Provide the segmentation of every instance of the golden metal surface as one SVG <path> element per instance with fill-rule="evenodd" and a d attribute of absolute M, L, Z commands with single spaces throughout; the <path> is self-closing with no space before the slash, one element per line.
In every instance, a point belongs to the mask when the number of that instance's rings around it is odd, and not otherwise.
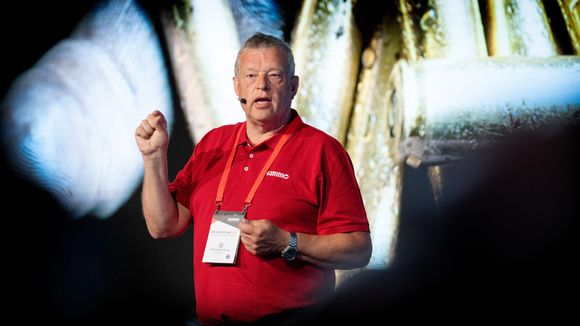
<path fill-rule="evenodd" d="M 489 22 L 488 23 L 488 39 L 490 54 L 492 56 L 511 56 L 515 55 L 541 57 L 546 57 L 558 55 L 558 49 L 554 39 L 544 7 L 540 0 L 488 0 L 487 3 Z"/>
<path fill-rule="evenodd" d="M 558 3 L 562 12 L 568 33 L 570 37 L 572 45 L 574 49 L 576 54 L 580 54 L 580 0 L 558 0 Z"/>
<path fill-rule="evenodd" d="M 306 0 L 303 4 L 296 27 L 293 32 L 292 43 L 296 65 L 296 73 L 300 78 L 301 85 L 293 103 L 294 108 L 298 110 L 306 122 L 328 133 L 345 144 L 348 125 L 350 118 L 361 53 L 361 36 L 354 22 L 352 13 L 353 1 L 331 0 Z"/>
<path fill-rule="evenodd" d="M 459 58 L 474 57 L 487 57 L 487 49 L 478 2 L 474 0 L 424 0 L 420 1 L 414 0 L 399 0 L 399 7 L 401 11 L 404 46 L 407 59 L 414 61 L 421 57 L 430 58 L 455 57 Z"/>
<path fill-rule="evenodd" d="M 394 245 L 398 227 L 400 195 L 402 178 L 402 171 L 400 163 L 392 160 L 390 133 L 387 128 L 388 124 L 386 91 L 391 70 L 396 61 L 402 47 L 400 28 L 396 18 L 396 13 L 392 12 L 386 14 L 383 21 L 377 28 L 362 56 L 362 68 L 359 78 L 353 116 L 347 140 L 347 149 L 351 157 L 364 201 L 371 230 L 371 236 L 373 243 L 373 252 L 370 263 L 365 269 L 386 268 L 394 254 Z M 358 271 L 337 272 L 337 284 L 342 283 L 345 278 Z"/>

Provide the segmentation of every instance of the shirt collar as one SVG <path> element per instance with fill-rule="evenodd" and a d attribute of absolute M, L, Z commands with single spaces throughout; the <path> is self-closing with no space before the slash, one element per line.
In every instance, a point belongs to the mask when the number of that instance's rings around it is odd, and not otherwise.
<path fill-rule="evenodd" d="M 274 148 L 279 138 L 282 134 L 286 133 L 289 129 L 294 130 L 293 135 L 294 135 L 301 129 L 304 124 L 300 117 L 295 109 L 291 109 L 291 115 L 290 122 L 286 124 L 283 128 L 270 138 L 259 144 L 256 147 L 266 146 L 270 148 Z M 244 122 L 242 133 L 239 140 L 238 145 L 242 145 L 246 146 L 250 143 L 247 137 L 246 127 L 248 126 Z"/>

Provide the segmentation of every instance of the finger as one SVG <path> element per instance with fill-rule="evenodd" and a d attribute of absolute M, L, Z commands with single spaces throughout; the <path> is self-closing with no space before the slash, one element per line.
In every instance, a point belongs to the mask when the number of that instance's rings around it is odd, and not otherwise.
<path fill-rule="evenodd" d="M 162 112 L 158 110 L 155 110 L 151 112 L 151 115 L 156 116 L 164 116 Z"/>
<path fill-rule="evenodd" d="M 242 233 L 247 234 L 251 234 L 253 228 L 252 223 L 248 220 L 244 218 L 239 222 L 238 227 Z"/>
<path fill-rule="evenodd" d="M 162 129 L 160 128 L 166 129 L 167 123 L 167 122 L 164 116 L 160 111 L 156 110 L 150 114 L 148 115 L 147 120 L 152 128 L 157 129 Z"/>
<path fill-rule="evenodd" d="M 243 244 L 247 251 L 254 255 L 256 255 L 255 245 L 250 238 L 246 236 L 242 236 L 241 239 L 242 244 Z"/>
<path fill-rule="evenodd" d="M 141 125 L 136 129 L 135 134 L 136 136 L 145 139 L 149 139 L 151 136 L 150 132 L 149 134 Z"/>
<path fill-rule="evenodd" d="M 248 247 L 250 242 L 249 237 L 248 239 L 247 235 L 242 234 L 241 237 L 241 241 L 243 245 L 244 243 L 244 246 Z"/>
<path fill-rule="evenodd" d="M 146 119 L 145 119 L 141 121 L 141 126 L 144 130 L 146 132 L 150 135 L 152 135 L 154 131 L 153 127 L 152 127 Z"/>

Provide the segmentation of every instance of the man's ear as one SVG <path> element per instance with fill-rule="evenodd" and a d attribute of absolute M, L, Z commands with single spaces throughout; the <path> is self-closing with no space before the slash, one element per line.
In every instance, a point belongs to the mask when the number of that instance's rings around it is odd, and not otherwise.
<path fill-rule="evenodd" d="M 290 85 L 291 83 L 292 98 L 296 95 L 298 90 L 299 84 L 299 76 L 295 75 L 291 78 L 291 80 Z"/>
<path fill-rule="evenodd" d="M 234 75 L 233 80 L 233 84 L 234 90 L 236 94 L 236 95 L 239 99 L 240 95 L 239 84 L 239 80 L 236 75 L 235 77 Z"/>

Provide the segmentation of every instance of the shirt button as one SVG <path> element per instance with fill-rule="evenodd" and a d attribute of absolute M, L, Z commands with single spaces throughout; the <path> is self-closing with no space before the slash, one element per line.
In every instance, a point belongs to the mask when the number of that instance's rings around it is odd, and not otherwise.
<path fill-rule="evenodd" d="M 246 165 L 243 169 L 245 169 L 243 170 L 247 172 L 249 169 L 248 165 L 247 167 Z"/>
<path fill-rule="evenodd" d="M 254 155 L 252 152 L 250 155 L 249 153 L 249 158 L 253 158 L 254 156 Z"/>

